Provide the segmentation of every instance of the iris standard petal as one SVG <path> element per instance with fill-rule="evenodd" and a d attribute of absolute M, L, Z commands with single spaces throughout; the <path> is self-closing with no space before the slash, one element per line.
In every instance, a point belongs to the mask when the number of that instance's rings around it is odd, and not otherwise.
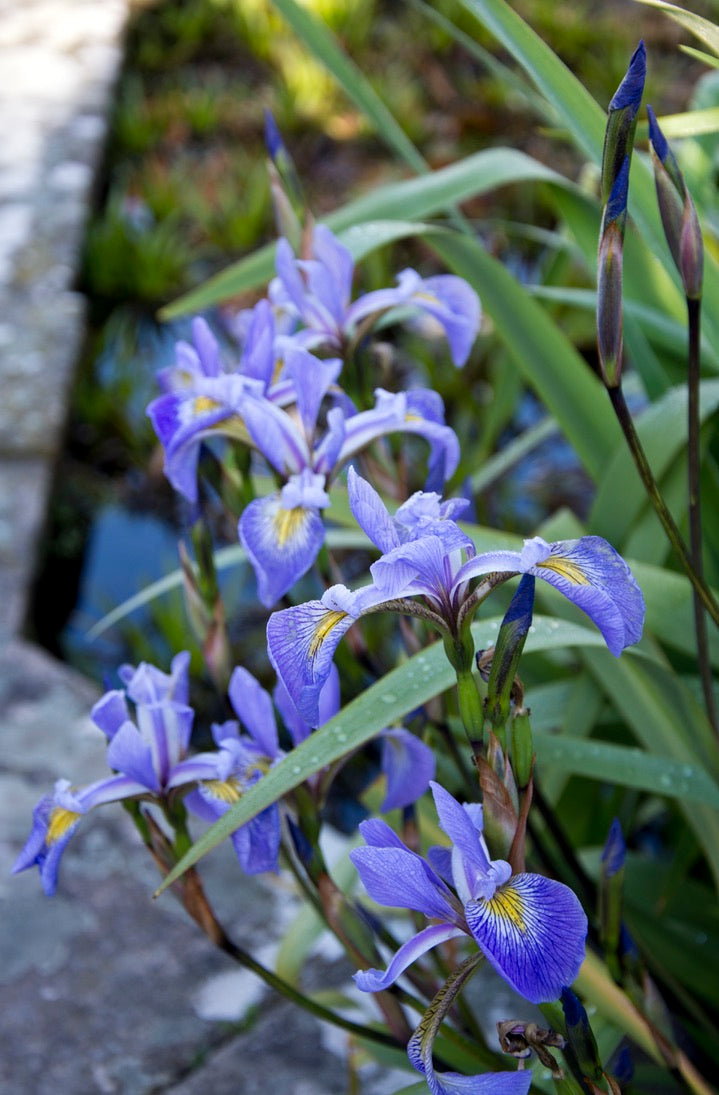
<path fill-rule="evenodd" d="M 324 540 L 324 525 L 316 509 L 299 506 L 288 509 L 283 506 L 280 493 L 252 501 L 242 513 L 238 528 L 240 540 L 257 577 L 259 598 L 264 607 L 270 607 L 308 571 L 314 562 Z"/>
<path fill-rule="evenodd" d="M 445 923 L 431 926 L 418 933 L 399 948 L 385 971 L 375 969 L 361 970 L 352 976 L 360 991 L 376 992 L 390 987 L 405 971 L 410 965 L 421 957 L 429 950 L 443 942 L 464 934 L 462 930 L 450 924 Z"/>
<path fill-rule="evenodd" d="M 272 702 L 268 693 L 246 669 L 238 666 L 233 670 L 228 687 L 228 694 L 235 712 L 264 756 L 273 759 L 278 755 L 279 745 L 277 729 Z"/>
<path fill-rule="evenodd" d="M 587 919 L 575 894 L 563 884 L 536 874 L 525 873 L 513 876 L 509 882 L 498 889 L 492 899 L 467 902 L 464 908 L 467 924 L 484 954 L 502 977 L 521 995 L 533 1003 L 549 1002 L 558 998 L 563 988 L 574 981 L 584 960 Z"/>
<path fill-rule="evenodd" d="M 401 543 L 396 525 L 378 493 L 366 480 L 357 474 L 354 468 L 350 467 L 347 474 L 348 497 L 351 511 L 355 519 L 368 537 L 382 553 L 387 553 Z"/>

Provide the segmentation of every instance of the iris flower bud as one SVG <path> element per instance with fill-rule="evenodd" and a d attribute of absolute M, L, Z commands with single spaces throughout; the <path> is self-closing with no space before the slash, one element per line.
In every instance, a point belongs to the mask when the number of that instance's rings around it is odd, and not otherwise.
<path fill-rule="evenodd" d="M 700 299 L 702 291 L 703 271 L 703 241 L 695 206 L 686 186 L 677 162 L 659 126 L 653 110 L 648 105 L 649 132 L 658 204 L 665 235 L 673 258 L 681 277 L 687 299 Z"/>

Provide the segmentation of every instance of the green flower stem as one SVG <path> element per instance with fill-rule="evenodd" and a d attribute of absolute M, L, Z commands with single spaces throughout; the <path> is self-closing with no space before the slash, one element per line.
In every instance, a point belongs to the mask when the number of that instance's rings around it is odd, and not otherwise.
<path fill-rule="evenodd" d="M 702 526 L 700 476 L 700 429 L 699 406 L 700 356 L 700 328 L 701 298 L 687 298 L 689 344 L 688 349 L 688 473 L 690 554 L 694 568 L 698 576 L 703 579 Z M 707 633 L 705 609 L 698 591 L 694 588 L 693 593 L 698 665 L 707 714 L 715 733 L 719 733 Z"/>
<path fill-rule="evenodd" d="M 697 574 L 687 547 L 666 505 L 651 471 L 643 448 L 627 406 L 621 386 L 606 388 L 648 496 L 660 520 L 664 530 L 699 598 L 714 622 L 719 626 L 719 606 L 702 577 Z"/>
<path fill-rule="evenodd" d="M 474 645 L 468 625 L 460 634 L 455 636 L 445 635 L 444 640 L 445 653 L 455 671 L 457 682 L 457 692 L 459 713 L 474 756 L 478 757 L 482 751 L 484 716 L 483 705 L 472 670 L 474 651 Z"/>

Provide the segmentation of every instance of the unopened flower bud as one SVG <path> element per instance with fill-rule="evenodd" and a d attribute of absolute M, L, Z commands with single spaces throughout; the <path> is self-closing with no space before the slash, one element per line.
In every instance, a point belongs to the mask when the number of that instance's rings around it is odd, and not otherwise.
<path fill-rule="evenodd" d="M 664 232 L 673 258 L 681 276 L 685 294 L 690 299 L 700 299 L 702 291 L 703 271 L 703 241 L 695 206 L 686 186 L 679 166 L 659 126 L 652 108 L 648 107 L 650 141 L 658 203 Z"/>

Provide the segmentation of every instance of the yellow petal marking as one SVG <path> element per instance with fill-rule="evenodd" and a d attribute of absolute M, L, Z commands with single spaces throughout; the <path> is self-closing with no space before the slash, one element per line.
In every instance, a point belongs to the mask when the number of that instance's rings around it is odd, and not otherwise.
<path fill-rule="evenodd" d="M 299 506 L 292 509 L 279 508 L 273 518 L 278 546 L 283 547 L 289 540 L 293 540 L 298 534 L 304 524 L 307 511 L 303 507 Z"/>
<path fill-rule="evenodd" d="M 241 791 L 236 780 L 230 779 L 225 781 L 221 780 L 203 780 L 203 785 L 209 792 L 214 797 L 225 803 L 232 804 L 240 800 L 241 795 Z"/>
<path fill-rule="evenodd" d="M 339 610 L 331 610 L 323 615 L 316 628 L 309 645 L 309 657 L 314 658 L 325 640 L 329 634 L 337 624 L 347 616 L 347 613 Z"/>
<path fill-rule="evenodd" d="M 60 840 L 82 815 L 59 806 L 53 808 L 49 816 L 46 837 L 46 844 L 49 846 Z"/>
<path fill-rule="evenodd" d="M 524 902 L 517 890 L 509 885 L 497 890 L 492 898 L 486 902 L 487 907 L 492 915 L 504 921 L 508 921 L 519 931 L 524 933 L 528 930 L 524 917 Z"/>
<path fill-rule="evenodd" d="M 544 562 L 536 564 L 538 568 L 545 568 L 553 571 L 565 578 L 573 584 L 578 585 L 591 585 L 590 581 L 580 566 L 565 557 L 560 556 L 550 555 Z"/>
<path fill-rule="evenodd" d="M 195 414 L 199 415 L 205 412 L 217 409 L 220 405 L 217 401 L 205 395 L 196 396 L 193 402 L 193 409 Z"/>

